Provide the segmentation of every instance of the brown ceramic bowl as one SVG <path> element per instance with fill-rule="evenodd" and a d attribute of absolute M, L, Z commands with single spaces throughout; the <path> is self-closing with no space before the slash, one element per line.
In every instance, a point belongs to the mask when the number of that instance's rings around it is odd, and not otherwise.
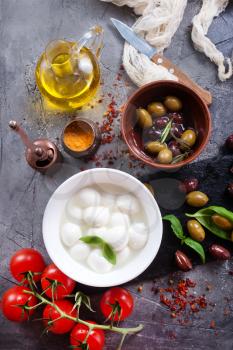
<path fill-rule="evenodd" d="M 211 118 L 209 110 L 202 98 L 191 89 L 185 85 L 177 82 L 161 80 L 147 84 L 137 90 L 128 100 L 125 106 L 121 122 L 121 129 L 122 135 L 131 153 L 137 158 L 146 164 L 155 168 L 169 170 L 177 169 L 191 162 L 199 156 L 207 144 L 211 133 Z M 158 163 L 150 156 L 144 152 L 142 139 L 140 131 L 135 128 L 137 120 L 136 119 L 136 109 L 140 107 L 146 108 L 148 104 L 154 101 L 160 101 L 168 95 L 172 95 L 180 98 L 183 104 L 183 111 L 185 120 L 185 124 L 197 130 L 198 134 L 197 140 L 193 148 L 193 153 L 186 159 L 180 162 L 173 164 L 162 164 Z"/>

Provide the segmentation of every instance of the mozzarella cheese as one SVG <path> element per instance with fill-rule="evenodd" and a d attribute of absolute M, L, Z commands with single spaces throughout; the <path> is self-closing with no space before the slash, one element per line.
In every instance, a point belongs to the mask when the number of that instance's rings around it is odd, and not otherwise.
<path fill-rule="evenodd" d="M 145 245 L 147 241 L 148 237 L 148 235 L 146 227 L 143 223 L 139 223 L 132 225 L 129 230 L 129 247 L 133 249 L 133 250 L 137 250 L 142 249 Z"/>
<path fill-rule="evenodd" d="M 104 240 L 111 245 L 114 250 L 119 251 L 123 249 L 127 244 L 129 239 L 128 234 L 124 226 L 117 226 L 115 227 L 110 228 L 104 233 L 103 238 Z"/>
<path fill-rule="evenodd" d="M 122 226 L 126 228 L 129 226 L 129 218 L 127 214 L 124 214 L 120 212 L 116 212 L 112 214 L 110 218 L 109 226 L 113 227 L 118 226 Z"/>
<path fill-rule="evenodd" d="M 81 208 L 75 204 L 74 200 L 72 199 L 67 203 L 66 210 L 69 217 L 75 221 L 81 224 L 83 220 L 83 213 Z"/>
<path fill-rule="evenodd" d="M 74 201 L 79 207 L 86 208 L 92 206 L 99 206 L 101 200 L 101 196 L 99 192 L 92 188 L 86 187 L 78 192 L 74 197 Z"/>
<path fill-rule="evenodd" d="M 61 238 L 63 242 L 66 246 L 70 247 L 76 243 L 80 238 L 82 236 L 82 232 L 80 227 L 78 225 L 71 223 L 66 223 L 62 226 L 61 233 Z"/>
<path fill-rule="evenodd" d="M 119 266 L 124 264 L 129 258 L 131 254 L 131 251 L 129 247 L 127 246 L 119 252 L 117 254 L 117 263 Z"/>
<path fill-rule="evenodd" d="M 125 194 L 118 196 L 116 203 L 117 206 L 120 211 L 129 215 L 133 215 L 137 214 L 140 210 L 140 206 L 138 201 L 135 196 L 134 196 L 130 194 Z"/>
<path fill-rule="evenodd" d="M 106 229 L 105 227 L 92 227 L 87 230 L 87 234 L 85 235 L 90 236 L 97 236 L 101 238 L 103 238 L 105 233 Z"/>
<path fill-rule="evenodd" d="M 88 264 L 90 268 L 98 273 L 106 273 L 110 271 L 112 269 L 113 265 L 104 258 L 100 249 L 94 249 L 89 255 L 87 261 Z"/>
<path fill-rule="evenodd" d="M 91 251 L 91 250 L 90 246 L 81 241 L 79 241 L 79 242 L 72 247 L 71 247 L 69 251 L 71 256 L 74 260 L 79 261 L 77 262 L 83 261 L 87 258 Z"/>
<path fill-rule="evenodd" d="M 110 212 L 108 208 L 100 206 L 99 207 L 95 207 L 91 206 L 91 207 L 85 209 L 83 213 L 83 217 L 86 224 L 90 226 L 97 227 L 105 226 L 108 223 L 110 215 Z"/>
<path fill-rule="evenodd" d="M 114 195 L 110 193 L 104 193 L 102 197 L 101 205 L 102 204 L 104 206 L 109 208 L 109 209 L 114 207 L 115 205 L 115 203 L 116 199 Z"/>

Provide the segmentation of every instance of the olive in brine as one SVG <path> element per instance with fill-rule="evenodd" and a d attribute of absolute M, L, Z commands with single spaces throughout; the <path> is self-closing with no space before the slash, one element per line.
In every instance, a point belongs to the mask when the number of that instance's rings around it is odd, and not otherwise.
<path fill-rule="evenodd" d="M 217 214 L 213 214 L 211 218 L 215 225 L 224 230 L 232 230 L 233 228 L 233 223 L 231 221 L 224 217 Z"/>
<path fill-rule="evenodd" d="M 186 201 L 188 205 L 195 207 L 202 207 L 207 204 L 209 200 L 208 196 L 204 193 L 200 191 L 193 191 L 189 193 L 188 193 L 186 197 Z"/>
<path fill-rule="evenodd" d="M 171 150 L 170 150 L 166 148 L 162 150 L 158 153 L 157 161 L 162 164 L 170 164 L 172 162 L 173 156 Z"/>
<path fill-rule="evenodd" d="M 181 140 L 185 142 L 184 143 L 190 147 L 191 147 L 195 144 L 197 136 L 196 135 L 195 131 L 190 129 L 189 129 L 185 131 L 184 131 L 181 136 Z"/>
<path fill-rule="evenodd" d="M 138 123 L 141 128 L 150 128 L 153 124 L 152 118 L 151 116 L 146 109 L 140 108 L 136 110 L 137 120 Z"/>
<path fill-rule="evenodd" d="M 176 112 L 182 109 L 182 102 L 177 97 L 173 96 L 167 96 L 165 99 L 164 103 L 167 108 L 171 111 Z"/>
<path fill-rule="evenodd" d="M 201 225 L 197 220 L 188 220 L 187 224 L 187 228 L 190 235 L 192 239 L 197 240 L 195 241 L 202 242 L 205 238 L 205 231 Z"/>
<path fill-rule="evenodd" d="M 158 141 L 152 141 L 148 142 L 145 146 L 145 150 L 150 153 L 152 154 L 156 154 L 160 152 L 161 151 L 166 148 L 166 146 Z"/>
<path fill-rule="evenodd" d="M 164 103 L 158 102 L 153 102 L 149 104 L 147 108 L 148 112 L 152 114 L 156 117 L 160 117 L 165 115 L 167 111 L 164 105 L 162 104 Z"/>

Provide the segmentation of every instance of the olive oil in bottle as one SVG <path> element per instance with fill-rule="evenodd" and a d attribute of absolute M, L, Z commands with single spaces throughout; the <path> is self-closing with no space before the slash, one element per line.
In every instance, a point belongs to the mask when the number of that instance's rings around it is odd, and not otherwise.
<path fill-rule="evenodd" d="M 103 40 L 102 36 L 103 32 L 101 27 L 96 26 L 83 36 L 78 43 L 61 40 L 52 41 L 48 45 L 38 61 L 35 73 L 37 85 L 42 95 L 57 107 L 63 110 L 71 110 L 79 108 L 88 103 L 94 96 L 99 86 L 100 78 L 100 71 L 98 59 L 99 54 L 102 47 Z"/>

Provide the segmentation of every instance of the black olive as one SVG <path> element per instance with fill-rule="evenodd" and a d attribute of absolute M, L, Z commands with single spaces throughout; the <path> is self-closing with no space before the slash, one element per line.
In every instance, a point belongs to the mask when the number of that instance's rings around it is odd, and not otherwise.
<path fill-rule="evenodd" d="M 173 140 L 174 141 L 170 141 L 168 145 L 168 147 L 171 151 L 174 158 L 175 157 L 181 154 L 181 153 L 178 142 Z"/>

